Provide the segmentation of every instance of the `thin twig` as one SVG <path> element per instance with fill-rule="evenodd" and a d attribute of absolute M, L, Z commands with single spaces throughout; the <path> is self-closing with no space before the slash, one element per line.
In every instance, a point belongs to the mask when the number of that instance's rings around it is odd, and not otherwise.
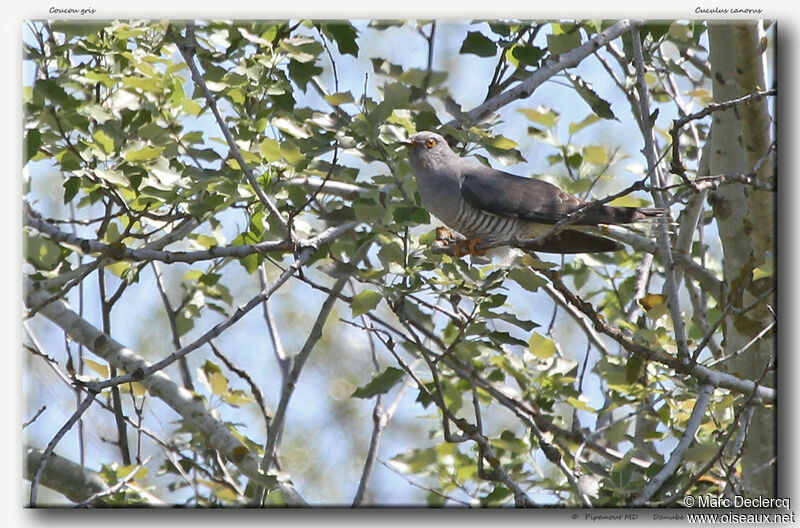
<path fill-rule="evenodd" d="M 695 190 L 697 190 L 693 181 L 686 176 L 686 170 L 681 162 L 680 151 L 680 131 L 683 126 L 693 121 L 705 118 L 716 111 L 723 111 L 738 105 L 746 104 L 764 97 L 777 95 L 777 89 L 769 89 L 771 90 L 757 91 L 747 95 L 726 101 L 715 103 L 709 103 L 707 107 L 699 111 L 689 115 L 684 116 L 674 121 L 670 134 L 672 137 L 672 163 L 670 169 L 673 173 L 679 175 L 684 182 Z"/>
<path fill-rule="evenodd" d="M 39 215 L 25 202 L 22 207 L 26 215 L 27 225 L 45 234 L 55 241 L 65 243 L 76 247 L 84 254 L 98 253 L 108 262 L 124 260 L 139 261 L 162 261 L 166 263 L 173 263 L 177 262 L 190 263 L 227 257 L 241 258 L 252 254 L 276 251 L 291 251 L 296 246 L 292 242 L 281 240 L 265 241 L 253 244 L 224 246 L 214 246 L 206 250 L 190 251 L 164 251 L 146 247 L 138 248 L 130 248 L 120 242 L 108 244 L 92 239 L 83 238 L 61 230 L 37 216 Z M 89 272 L 95 268 L 85 270 Z"/>
<path fill-rule="evenodd" d="M 138 472 L 146 463 L 150 461 L 151 457 L 149 457 L 141 463 L 140 463 L 129 472 L 125 477 L 115 484 L 107 489 L 96 493 L 76 505 L 75 508 L 84 508 L 94 503 L 100 499 L 114 494 L 126 487 L 135 477 Z M 138 492 L 140 490 L 134 490 Z"/>
<path fill-rule="evenodd" d="M 273 418 L 273 422 L 268 435 L 261 469 L 266 472 L 271 470 L 276 451 L 281 439 L 289 403 L 296 387 L 297 381 L 308 359 L 322 335 L 322 329 L 337 299 L 336 293 L 341 291 L 349 279 L 349 275 L 345 275 L 337 280 L 332 288 L 332 292 L 324 302 L 302 348 L 292 359 L 292 367 L 281 391 L 281 396 Z M 372 244 L 372 240 L 366 240 L 353 254 L 349 263 L 354 267 L 365 257 L 366 253 Z"/>
<path fill-rule="evenodd" d="M 43 405 L 34 415 L 31 419 L 23 423 L 22 430 L 23 428 L 23 430 L 36 421 L 41 414 L 47 409 L 46 405 Z"/>
<path fill-rule="evenodd" d="M 219 335 L 225 330 L 237 322 L 250 311 L 267 299 L 276 291 L 309 260 L 319 246 L 327 243 L 356 226 L 358 222 L 351 222 L 327 230 L 321 234 L 311 239 L 305 240 L 303 249 L 295 262 L 268 288 L 252 298 L 249 302 L 238 308 L 234 314 L 213 327 L 195 341 L 174 352 L 163 359 L 143 369 L 131 371 L 124 375 L 101 382 L 93 382 L 86 385 L 99 391 L 111 386 L 134 381 L 139 381 L 167 367 L 200 347 Z"/>
<path fill-rule="evenodd" d="M 266 424 L 267 430 L 272 420 L 272 413 L 268 408 L 262 393 L 257 385 L 247 371 L 238 367 L 220 351 L 213 341 L 209 341 L 209 345 L 214 355 L 220 359 L 228 368 L 247 383 L 261 411 Z"/>
<path fill-rule="evenodd" d="M 38 489 L 40 481 L 46 466 L 56 447 L 59 442 L 88 409 L 91 405 L 98 393 L 90 391 L 72 415 L 49 442 L 44 451 L 39 465 L 35 472 L 30 486 L 29 501 L 29 507 L 34 508 L 37 502 Z"/>

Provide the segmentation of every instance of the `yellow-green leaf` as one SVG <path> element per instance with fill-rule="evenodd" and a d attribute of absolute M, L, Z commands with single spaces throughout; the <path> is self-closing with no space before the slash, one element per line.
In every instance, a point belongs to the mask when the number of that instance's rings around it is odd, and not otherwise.
<path fill-rule="evenodd" d="M 606 165 L 609 160 L 607 152 L 605 147 L 599 146 L 588 146 L 584 148 L 584 160 L 590 163 L 598 165 Z"/>
<path fill-rule="evenodd" d="M 113 152 L 114 148 L 114 144 L 113 139 L 109 136 L 102 130 L 97 130 L 93 135 L 93 137 L 97 143 L 102 149 L 106 154 Z"/>
<path fill-rule="evenodd" d="M 208 374 L 208 379 L 211 390 L 213 394 L 222 396 L 228 394 L 228 385 L 227 380 L 224 375 L 220 372 L 214 372 Z"/>
<path fill-rule="evenodd" d="M 148 473 L 149 468 L 143 466 L 130 465 L 119 467 L 117 471 L 117 475 L 120 479 L 124 479 L 131 475 L 131 473 L 135 471 L 134 479 L 142 479 L 146 477 Z"/>
<path fill-rule="evenodd" d="M 543 336 L 536 332 L 533 332 L 529 341 L 529 351 L 536 357 L 542 359 L 546 359 L 555 355 L 556 351 L 555 343 L 550 339 Z"/>
<path fill-rule="evenodd" d="M 770 258 L 760 267 L 756 268 L 752 271 L 752 277 L 753 281 L 766 277 L 771 277 L 774 273 L 774 259 Z"/>
<path fill-rule="evenodd" d="M 645 207 L 650 205 L 650 202 L 646 200 L 637 198 L 631 195 L 627 195 L 615 199 L 607 204 L 611 206 L 626 207 Z"/>
<path fill-rule="evenodd" d="M 519 109 L 518 111 L 533 122 L 538 123 L 548 128 L 554 126 L 557 120 L 558 116 L 554 111 L 545 107 L 541 106 L 536 109 Z"/>
<path fill-rule="evenodd" d="M 351 93 L 349 92 L 340 92 L 325 96 L 324 99 L 329 103 L 334 106 L 338 106 L 342 104 L 349 103 L 353 103 L 354 99 Z"/>
<path fill-rule="evenodd" d="M 577 398 L 575 397 L 567 397 L 567 403 L 571 405 L 573 408 L 590 412 L 595 413 L 598 411 L 590 407 L 583 399 L 586 397 L 581 396 Z"/>
<path fill-rule="evenodd" d="M 137 161 L 145 161 L 159 158 L 166 147 L 147 146 L 140 149 L 127 151 L 125 154 L 125 159 L 130 162 Z"/>
<path fill-rule="evenodd" d="M 516 142 L 510 139 L 503 136 L 497 136 L 491 140 L 491 145 L 495 148 L 503 150 L 509 150 L 514 148 L 518 146 Z"/>
<path fill-rule="evenodd" d="M 648 294 L 641 298 L 639 302 L 643 309 L 647 311 L 651 310 L 657 306 L 662 304 L 666 302 L 666 296 L 659 294 Z"/>
<path fill-rule="evenodd" d="M 97 373 L 101 376 L 105 378 L 109 377 L 109 369 L 108 365 L 102 364 L 87 358 L 83 358 L 83 362 L 88 368 Z"/>
<path fill-rule="evenodd" d="M 602 120 L 602 118 L 595 114 L 590 114 L 581 121 L 576 123 L 570 123 L 569 128 L 569 133 L 572 135 L 592 124 Z"/>
<path fill-rule="evenodd" d="M 198 116 L 202 111 L 202 106 L 190 99 L 186 99 L 182 101 L 181 105 L 184 111 L 193 116 Z"/>
<path fill-rule="evenodd" d="M 151 92 L 161 92 L 161 89 L 158 84 L 154 79 L 148 79 L 140 77 L 125 77 L 122 81 L 125 86 Z"/>

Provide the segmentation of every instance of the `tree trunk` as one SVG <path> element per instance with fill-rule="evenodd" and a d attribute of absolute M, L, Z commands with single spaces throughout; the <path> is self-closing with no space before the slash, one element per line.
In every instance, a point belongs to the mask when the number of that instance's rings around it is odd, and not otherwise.
<path fill-rule="evenodd" d="M 774 220 L 775 208 L 774 193 L 756 190 L 744 184 L 724 185 L 709 195 L 719 229 L 723 253 L 726 294 L 724 302 L 731 302 L 737 307 L 746 306 L 774 286 L 774 274 L 753 281 L 753 270 L 774 261 Z M 770 134 L 771 124 L 765 97 L 755 102 L 713 114 L 710 169 L 711 174 L 738 173 L 751 173 L 761 160 L 757 174 L 759 181 L 774 181 L 773 164 L 767 153 L 772 140 Z M 710 64 L 712 73 L 714 102 L 720 102 L 740 97 L 766 88 L 758 21 L 709 23 Z M 774 407 L 757 407 L 752 416 L 742 454 L 741 467 L 741 490 L 730 490 L 750 496 L 776 496 L 776 433 Z M 767 306 L 774 306 L 774 296 L 744 314 L 729 317 L 723 327 L 723 351 L 727 356 L 742 350 L 756 335 L 773 322 L 774 317 Z M 759 380 L 771 362 L 775 347 L 774 332 L 770 332 L 728 361 L 728 370 L 741 378 Z M 762 385 L 775 386 L 774 370 L 769 370 L 762 380 Z"/>

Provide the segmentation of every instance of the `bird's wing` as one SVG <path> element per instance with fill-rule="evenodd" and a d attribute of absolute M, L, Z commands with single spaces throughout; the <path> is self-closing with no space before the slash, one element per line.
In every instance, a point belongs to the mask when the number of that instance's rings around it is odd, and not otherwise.
<path fill-rule="evenodd" d="M 552 224 L 557 222 L 566 216 L 587 203 L 549 183 L 534 179 L 517 176 L 480 165 L 470 163 L 461 167 L 462 181 L 461 192 L 464 199 L 472 206 L 499 216 L 520 218 L 540 223 Z"/>
<path fill-rule="evenodd" d="M 490 168 L 471 162 L 466 162 L 460 167 L 462 177 L 461 192 L 463 199 L 476 208 L 500 216 L 520 218 L 534 222 L 545 224 L 555 224 L 569 214 L 587 205 L 586 201 L 572 195 L 545 181 L 521 177 Z M 662 218 L 665 214 L 665 209 L 607 206 L 589 207 L 575 222 L 576 225 L 624 224 L 651 218 Z"/>

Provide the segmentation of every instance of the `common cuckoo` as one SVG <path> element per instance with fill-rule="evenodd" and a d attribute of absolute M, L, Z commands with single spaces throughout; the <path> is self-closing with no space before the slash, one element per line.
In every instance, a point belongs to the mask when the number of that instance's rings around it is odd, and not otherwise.
<path fill-rule="evenodd" d="M 468 253 L 475 255 L 483 254 L 475 247 L 482 242 L 533 239 L 547 233 L 557 222 L 589 203 L 562 190 L 547 182 L 514 175 L 487 167 L 475 161 L 458 156 L 449 146 L 442 136 L 433 132 L 420 132 L 410 137 L 406 143 L 423 205 L 450 228 L 467 238 L 456 246 L 458 257 Z M 551 253 L 588 253 L 616 251 L 624 247 L 619 243 L 604 237 L 581 231 L 581 226 L 595 226 L 603 224 L 627 224 L 664 216 L 663 210 L 656 208 L 617 207 L 604 205 L 587 209 L 575 222 L 540 242 L 521 246 L 523 249 Z"/>

